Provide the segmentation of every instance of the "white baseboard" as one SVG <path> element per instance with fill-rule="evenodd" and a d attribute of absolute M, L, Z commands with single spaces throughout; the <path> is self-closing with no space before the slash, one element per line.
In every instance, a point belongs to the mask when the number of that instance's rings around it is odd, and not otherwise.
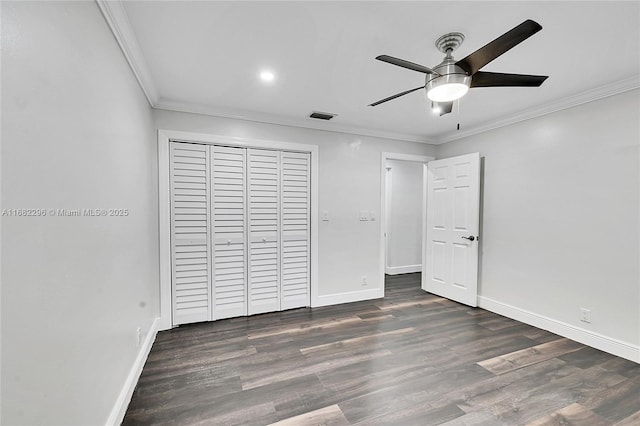
<path fill-rule="evenodd" d="M 421 263 L 416 265 L 396 266 L 385 266 L 385 273 L 389 275 L 395 275 L 409 273 L 422 272 L 422 267 Z"/>
<path fill-rule="evenodd" d="M 106 423 L 107 426 L 117 426 L 121 424 L 125 415 L 133 393 L 141 373 L 157 334 L 160 318 L 155 318 L 148 332 L 144 341 L 141 346 L 137 356 L 118 397 L 113 407 Z"/>
<path fill-rule="evenodd" d="M 609 337 L 550 318 L 519 308 L 486 297 L 478 296 L 478 306 L 484 309 L 527 324 L 537 327 L 606 352 L 635 362 L 640 363 L 640 346 L 635 345 Z"/>
<path fill-rule="evenodd" d="M 376 288 L 372 289 L 327 295 L 318 296 L 312 303 L 312 307 L 316 307 L 333 305 L 381 298 L 384 297 L 384 289 Z"/>

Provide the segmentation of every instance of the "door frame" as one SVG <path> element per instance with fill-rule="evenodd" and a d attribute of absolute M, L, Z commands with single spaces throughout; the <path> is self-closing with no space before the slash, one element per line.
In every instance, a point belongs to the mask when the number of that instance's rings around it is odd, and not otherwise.
<path fill-rule="evenodd" d="M 379 259 L 380 269 L 379 274 L 382 285 L 381 293 L 380 297 L 384 297 L 385 291 L 386 253 L 386 240 L 385 235 L 387 218 L 386 205 L 387 207 L 386 192 L 386 176 L 387 172 L 386 165 L 386 160 L 397 160 L 415 162 L 423 164 L 422 195 L 423 195 L 422 210 L 422 220 L 423 226 L 421 238 L 422 240 L 422 250 L 421 259 L 424 255 L 425 243 L 426 204 L 426 163 L 435 160 L 435 157 L 423 155 L 387 152 L 382 152 L 380 169 L 381 175 L 381 182 L 380 186 L 381 190 L 380 219 L 380 250 Z"/>
<path fill-rule="evenodd" d="M 311 158 L 310 185 L 311 198 L 310 223 L 311 228 L 310 255 L 310 306 L 321 306 L 318 296 L 318 145 L 218 135 L 159 129 L 157 134 L 158 162 L 158 180 L 159 270 L 160 292 L 159 321 L 159 330 L 167 330 L 172 328 L 171 270 L 170 195 L 170 177 L 169 168 L 170 164 L 169 145 L 170 141 L 213 145 L 220 145 L 245 148 L 253 148 L 303 152 L 309 153 Z"/>

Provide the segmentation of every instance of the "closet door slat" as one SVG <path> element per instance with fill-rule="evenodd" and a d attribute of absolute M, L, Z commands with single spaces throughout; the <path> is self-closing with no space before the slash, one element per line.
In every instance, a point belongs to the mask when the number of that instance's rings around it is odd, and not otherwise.
<path fill-rule="evenodd" d="M 280 310 L 280 266 L 279 262 L 280 250 L 280 152 L 267 150 L 247 149 L 248 167 L 248 186 L 249 198 L 248 203 L 249 221 L 249 262 L 248 275 L 249 281 L 248 314 L 255 314 Z"/>
<path fill-rule="evenodd" d="M 282 244 L 280 257 L 281 267 L 281 309 L 287 309 L 310 306 L 310 155 L 306 153 L 282 152 L 281 157 L 281 236 Z"/>
<path fill-rule="evenodd" d="M 246 149 L 229 147 L 211 146 L 211 169 L 212 183 L 211 196 L 213 231 L 213 319 L 220 319 L 247 315 L 247 298 L 246 243 Z"/>
<path fill-rule="evenodd" d="M 172 305 L 173 325 L 211 320 L 211 262 L 209 201 L 210 196 L 209 169 L 209 154 L 208 147 L 203 145 L 170 142 L 170 151 L 171 243 L 172 253 Z"/>

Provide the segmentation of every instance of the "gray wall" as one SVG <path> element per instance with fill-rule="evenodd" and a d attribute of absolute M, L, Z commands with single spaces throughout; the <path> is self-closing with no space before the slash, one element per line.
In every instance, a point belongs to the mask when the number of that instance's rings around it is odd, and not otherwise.
<path fill-rule="evenodd" d="M 121 208 L 130 210 L 125 217 L 2 217 L 2 402 L 2 425 L 104 425 L 138 353 L 136 328 L 146 333 L 158 313 L 158 260 L 156 143 L 150 108 L 95 2 L 42 3 L 2 2 L 2 209 L 48 209 Z"/>
<path fill-rule="evenodd" d="M 319 296 L 336 296 L 339 300 L 342 294 L 382 288 L 383 283 L 380 274 L 380 214 L 382 173 L 381 152 L 391 152 L 424 155 L 433 155 L 434 147 L 430 145 L 285 126 L 220 118 L 201 115 L 160 110 L 154 110 L 155 126 L 160 129 L 184 131 L 229 136 L 319 145 L 319 201 L 318 212 L 329 211 L 329 222 L 320 221 L 319 226 L 318 280 L 319 284 Z M 361 222 L 358 215 L 361 210 L 374 211 L 378 217 L 376 221 Z M 363 275 L 367 275 L 368 287 L 363 287 L 360 281 Z"/>
<path fill-rule="evenodd" d="M 438 146 L 436 153 L 438 159 L 478 151 L 484 159 L 483 211 L 479 292 L 482 297 L 634 345 L 640 345 L 639 207 L 639 155 L 640 133 L 638 119 L 640 112 L 639 92 L 636 90 Z M 592 323 L 579 322 L 580 307 L 592 310 Z"/>
<path fill-rule="evenodd" d="M 387 167 L 391 167 L 390 190 L 387 194 L 387 203 L 389 210 L 387 214 L 387 273 L 402 273 L 404 268 L 413 266 L 413 272 L 421 270 L 422 262 L 422 235 L 423 169 L 423 163 L 397 160 L 387 160 Z"/>

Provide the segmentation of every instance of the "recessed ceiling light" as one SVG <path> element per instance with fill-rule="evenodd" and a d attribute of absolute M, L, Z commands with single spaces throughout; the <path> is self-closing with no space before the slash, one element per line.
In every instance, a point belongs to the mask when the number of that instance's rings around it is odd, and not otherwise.
<path fill-rule="evenodd" d="M 274 73 L 270 71 L 266 70 L 264 70 L 260 72 L 260 79 L 264 82 L 270 82 L 274 81 L 275 77 Z"/>

